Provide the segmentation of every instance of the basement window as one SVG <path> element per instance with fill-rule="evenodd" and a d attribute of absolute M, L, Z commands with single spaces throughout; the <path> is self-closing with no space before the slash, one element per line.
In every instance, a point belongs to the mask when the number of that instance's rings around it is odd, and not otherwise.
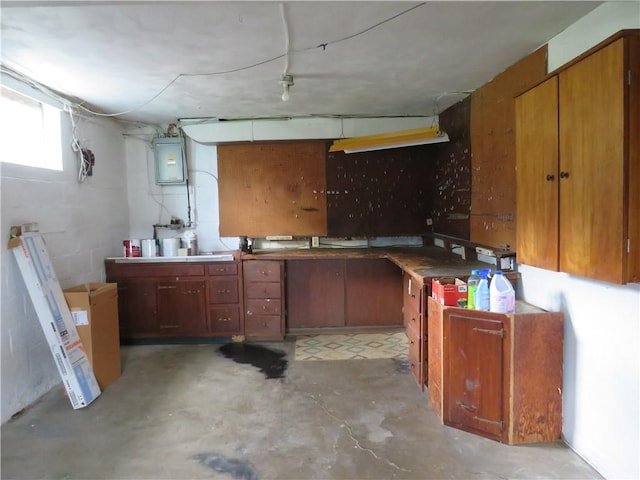
<path fill-rule="evenodd" d="M 1 162 L 6 163 L 62 171 L 61 124 L 61 111 L 54 107 L 21 94 L 1 85 L 0 106 L 0 134 L 2 149 Z"/>

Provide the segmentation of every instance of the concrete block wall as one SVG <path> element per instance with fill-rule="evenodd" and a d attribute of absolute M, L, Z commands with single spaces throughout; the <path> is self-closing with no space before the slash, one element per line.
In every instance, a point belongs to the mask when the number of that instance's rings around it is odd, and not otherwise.
<path fill-rule="evenodd" d="M 77 135 L 81 143 L 95 154 L 94 175 L 81 184 L 77 182 L 77 157 L 70 147 L 71 127 L 68 114 L 62 113 L 62 131 L 63 171 L 44 170 L 2 163 L 1 180 L 1 203 L 0 238 L 6 243 L 11 225 L 36 221 L 47 244 L 47 248 L 62 288 L 88 282 L 104 282 L 104 257 L 122 255 L 122 239 L 129 237 L 129 230 L 124 139 L 120 125 L 112 120 L 92 119 L 78 119 Z M 0 250 L 1 288 L 1 422 L 5 422 L 13 415 L 30 404 L 61 381 L 12 251 L 7 249 L 5 243 Z"/>

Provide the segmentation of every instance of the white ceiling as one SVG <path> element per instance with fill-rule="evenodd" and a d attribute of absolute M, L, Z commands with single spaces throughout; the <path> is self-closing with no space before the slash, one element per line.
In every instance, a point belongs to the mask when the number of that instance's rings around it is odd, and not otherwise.
<path fill-rule="evenodd" d="M 603 2 L 586 1 L 523 1 L 337 2 L 243 2 L 158 2 L 144 1 L 122 2 L 15 2 L 3 1 L 0 6 L 2 35 L 1 52 L 2 63 L 63 94 L 84 101 L 86 106 L 104 113 L 130 112 L 119 118 L 161 125 L 187 118 L 219 118 L 223 119 L 307 116 L 396 116 L 431 115 L 453 104 L 544 43 Z M 284 72 L 294 76 L 290 102 L 282 102 L 279 81 Z"/>

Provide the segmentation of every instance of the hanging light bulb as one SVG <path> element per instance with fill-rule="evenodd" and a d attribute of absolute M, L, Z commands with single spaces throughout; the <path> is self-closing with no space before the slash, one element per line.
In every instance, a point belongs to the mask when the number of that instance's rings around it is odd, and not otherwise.
<path fill-rule="evenodd" d="M 281 98 L 283 102 L 287 102 L 290 98 L 289 92 L 289 88 L 294 85 L 293 78 L 291 75 L 283 75 L 280 81 L 279 82 L 280 84 L 283 88 L 283 90 Z"/>

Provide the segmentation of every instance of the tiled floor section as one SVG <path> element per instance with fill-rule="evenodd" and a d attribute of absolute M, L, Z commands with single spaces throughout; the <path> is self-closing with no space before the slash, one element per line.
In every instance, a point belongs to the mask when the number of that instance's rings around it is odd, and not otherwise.
<path fill-rule="evenodd" d="M 295 360 L 339 360 L 362 359 L 401 358 L 408 356 L 408 347 L 407 336 L 403 331 L 394 333 L 356 334 L 297 336 L 295 346 Z"/>

